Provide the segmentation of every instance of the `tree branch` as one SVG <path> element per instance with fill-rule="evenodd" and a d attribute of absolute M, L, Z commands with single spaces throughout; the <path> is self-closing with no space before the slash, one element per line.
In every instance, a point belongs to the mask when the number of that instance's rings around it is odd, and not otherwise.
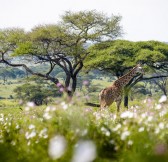
<path fill-rule="evenodd" d="M 24 64 L 13 64 L 3 59 L 3 63 L 4 63 L 10 66 L 15 67 L 22 67 L 28 72 L 33 75 L 34 75 L 45 78 L 48 80 L 50 80 L 56 84 L 60 82 L 59 81 L 57 78 L 52 77 L 48 75 L 46 75 L 39 73 L 34 72 Z"/>

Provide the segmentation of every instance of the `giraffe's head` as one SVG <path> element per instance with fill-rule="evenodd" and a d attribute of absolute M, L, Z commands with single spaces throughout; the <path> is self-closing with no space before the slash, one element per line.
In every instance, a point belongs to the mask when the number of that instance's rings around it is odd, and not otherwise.
<path fill-rule="evenodd" d="M 139 63 L 135 68 L 135 72 L 137 73 L 144 74 L 144 71 L 141 65 Z"/>

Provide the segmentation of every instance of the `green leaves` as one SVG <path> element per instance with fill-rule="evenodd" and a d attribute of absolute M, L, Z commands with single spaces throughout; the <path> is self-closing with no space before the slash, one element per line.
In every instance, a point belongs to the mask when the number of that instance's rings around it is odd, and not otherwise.
<path fill-rule="evenodd" d="M 1 53 L 10 52 L 17 47 L 18 44 L 24 41 L 25 41 L 26 37 L 26 34 L 23 29 L 17 28 L 10 28 L 6 29 L 1 29 L 0 32 L 0 51 Z"/>
<path fill-rule="evenodd" d="M 109 71 L 117 75 L 118 75 L 119 72 L 121 76 L 122 75 L 124 74 L 125 70 L 129 69 L 136 65 L 137 63 L 141 62 L 148 65 L 152 65 L 154 63 L 162 62 L 166 60 L 168 60 L 168 45 L 164 43 L 156 41 L 155 41 L 133 42 L 124 40 L 116 40 L 114 41 L 108 41 L 96 44 L 90 47 L 88 50 L 90 53 L 86 60 L 85 60 L 84 64 L 87 70 L 92 69 L 99 69 Z"/>
<path fill-rule="evenodd" d="M 121 17 L 112 15 L 110 17 L 100 12 L 93 10 L 90 11 L 70 12 L 71 11 L 66 12 L 61 18 L 60 22 L 55 24 L 41 25 L 34 27 L 31 31 L 27 33 L 20 29 L 14 29 L 7 31 L 0 31 L 0 51 L 2 55 L 2 62 L 3 62 L 11 66 L 22 66 L 33 75 L 37 75 L 51 80 L 52 81 L 59 80 L 55 77 L 51 78 L 50 75 L 56 66 L 56 65 L 60 67 L 64 73 L 66 77 L 65 82 L 66 87 L 72 87 L 74 92 L 76 88 L 76 79 L 78 74 L 83 67 L 83 62 L 88 55 L 87 48 L 87 43 L 100 41 L 111 40 L 121 35 L 122 31 L 120 24 Z M 45 63 L 50 65 L 50 69 L 47 73 L 43 74 L 42 73 L 38 74 L 31 70 L 26 66 L 27 62 L 27 58 L 29 58 L 30 63 L 34 63 L 38 64 Z M 24 55 L 24 57 L 19 57 L 21 58 L 20 62 L 24 62 L 22 64 L 16 63 L 12 60 L 12 56 L 21 56 Z M 109 63 L 110 59 L 106 61 Z M 10 62 L 8 61 L 10 56 Z"/>
<path fill-rule="evenodd" d="M 48 24 L 50 25 L 40 25 L 32 29 L 31 33 L 29 34 L 32 41 L 50 41 L 48 42 L 54 41 L 54 40 L 63 38 L 65 35 L 63 27 L 62 29 L 61 26 L 52 24 Z"/>
<path fill-rule="evenodd" d="M 100 12 L 97 12 L 96 10 L 93 10 L 89 11 L 85 11 L 75 12 L 67 11 L 62 17 L 62 22 L 64 25 L 66 29 L 72 33 L 77 36 L 77 35 L 82 37 L 86 39 L 95 40 L 99 40 L 99 41 L 105 38 L 108 39 L 113 39 L 117 37 L 122 35 L 122 27 L 120 26 L 121 16 L 115 16 L 113 15 L 110 17 Z"/>
<path fill-rule="evenodd" d="M 33 47 L 33 43 L 31 42 L 27 42 L 29 41 L 22 43 L 19 44 L 18 48 L 15 49 L 12 55 L 12 56 L 16 56 L 28 54 L 32 54 L 35 50 Z"/>
<path fill-rule="evenodd" d="M 85 63 L 86 66 L 95 67 L 96 67 L 95 65 L 96 63 L 98 69 L 99 67 L 103 69 L 104 68 L 111 69 L 111 70 L 115 68 L 115 69 L 123 66 L 130 66 L 131 62 L 133 62 L 135 61 L 133 57 L 135 49 L 134 44 L 128 41 L 116 40 L 118 41 L 109 41 L 97 44 L 89 48 L 90 54 L 87 59 Z M 129 61 L 129 65 L 128 63 Z"/>
<path fill-rule="evenodd" d="M 25 33 L 23 29 L 17 28 L 10 28 L 2 30 L 1 31 L 1 42 L 2 40 L 14 45 L 24 40 L 25 38 Z"/>
<path fill-rule="evenodd" d="M 96 44 L 90 47 L 88 50 L 90 54 L 86 60 L 85 63 L 86 68 L 90 69 L 97 68 L 101 69 L 102 70 L 109 70 L 109 71 L 117 73 L 118 71 L 122 71 L 122 72 L 126 69 L 135 66 L 138 62 L 149 63 L 161 62 L 167 60 L 168 58 L 168 45 L 164 43 L 156 41 L 155 41 L 133 42 L 124 40 L 117 40 L 113 41 L 108 41 Z"/>
<path fill-rule="evenodd" d="M 148 49 L 142 49 L 136 54 L 137 58 L 136 56 L 136 61 L 151 62 L 155 62 L 164 61 L 166 58 L 166 56 L 162 53 L 159 51 L 154 50 L 152 51 Z"/>

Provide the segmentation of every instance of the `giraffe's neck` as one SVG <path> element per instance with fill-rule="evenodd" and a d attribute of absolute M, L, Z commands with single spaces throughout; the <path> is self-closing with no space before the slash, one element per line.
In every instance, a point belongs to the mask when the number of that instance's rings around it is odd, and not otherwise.
<path fill-rule="evenodd" d="M 122 88 L 124 86 L 128 84 L 130 80 L 134 77 L 136 73 L 135 68 L 132 69 L 132 70 L 123 76 L 119 78 L 119 79 L 114 82 L 115 86 L 116 84 L 117 86 Z"/>

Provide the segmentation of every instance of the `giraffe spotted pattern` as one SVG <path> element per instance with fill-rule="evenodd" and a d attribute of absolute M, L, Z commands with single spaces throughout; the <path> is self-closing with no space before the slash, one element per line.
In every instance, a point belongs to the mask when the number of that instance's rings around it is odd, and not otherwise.
<path fill-rule="evenodd" d="M 142 68 L 139 63 L 137 66 L 136 66 L 129 72 L 123 76 L 121 77 L 112 84 L 114 85 L 111 85 L 111 86 L 104 89 L 100 92 L 99 97 L 100 105 L 101 109 L 108 107 L 114 102 L 116 102 L 117 107 L 117 111 L 121 110 L 120 109 L 120 105 L 122 100 L 122 93 L 123 89 L 136 74 L 137 76 L 137 73 L 141 73 L 142 75 L 144 73 Z"/>

